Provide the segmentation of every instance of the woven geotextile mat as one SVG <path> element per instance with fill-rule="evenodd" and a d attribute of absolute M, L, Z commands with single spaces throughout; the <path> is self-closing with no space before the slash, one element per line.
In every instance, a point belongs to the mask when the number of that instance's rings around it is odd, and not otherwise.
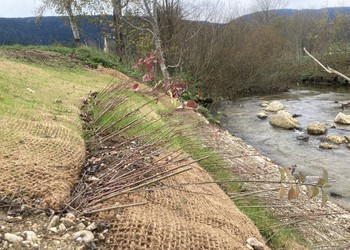
<path fill-rule="evenodd" d="M 0 120 L 0 182 L 0 196 L 23 197 L 39 198 L 42 205 L 57 208 L 67 201 L 72 187 L 78 178 L 80 169 L 83 164 L 85 157 L 85 148 L 83 139 L 77 132 L 58 124 L 50 123 L 40 123 L 33 121 L 17 119 L 8 119 L 4 118 Z"/>
<path fill-rule="evenodd" d="M 250 237 L 256 237 L 260 242 L 264 242 L 257 228 L 246 216 L 242 214 L 216 184 L 198 185 L 160 189 L 149 192 L 140 192 L 116 198 L 112 201 L 118 204 L 127 203 L 147 202 L 146 205 L 131 208 L 100 213 L 98 218 L 112 223 L 111 232 L 105 246 L 100 249 L 247 249 L 245 241 Z M 192 183 L 211 180 L 210 176 L 198 167 L 163 182 L 162 184 L 171 185 L 188 182 Z"/>

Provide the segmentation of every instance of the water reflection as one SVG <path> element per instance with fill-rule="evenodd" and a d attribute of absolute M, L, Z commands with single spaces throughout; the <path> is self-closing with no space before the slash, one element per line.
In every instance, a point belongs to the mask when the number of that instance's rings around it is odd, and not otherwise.
<path fill-rule="evenodd" d="M 283 166 L 290 166 L 296 164 L 299 170 L 308 175 L 322 174 L 322 168 L 327 169 L 330 177 L 336 181 L 330 190 L 350 200 L 350 151 L 345 144 L 334 150 L 323 150 L 318 147 L 320 142 L 324 136 L 310 136 L 307 141 L 299 140 L 297 138 L 300 132 L 291 130 L 290 131 L 273 127 L 265 120 L 257 119 L 256 114 L 262 109 L 259 104 L 263 101 L 279 100 L 285 105 L 287 110 L 292 114 L 300 114 L 301 117 L 296 118 L 299 122 L 301 127 L 306 129 L 308 124 L 316 121 L 326 123 L 328 128 L 328 135 L 350 135 L 350 126 L 341 126 L 333 123 L 334 119 L 339 112 L 350 114 L 350 108 L 343 111 L 335 101 L 343 101 L 350 100 L 349 90 L 347 89 L 337 92 L 304 89 L 300 89 L 277 95 L 237 99 L 236 101 L 225 102 L 219 110 L 227 116 L 223 121 L 223 126 L 233 134 L 240 137 L 263 153 Z M 335 128 L 330 128 L 335 125 Z"/>

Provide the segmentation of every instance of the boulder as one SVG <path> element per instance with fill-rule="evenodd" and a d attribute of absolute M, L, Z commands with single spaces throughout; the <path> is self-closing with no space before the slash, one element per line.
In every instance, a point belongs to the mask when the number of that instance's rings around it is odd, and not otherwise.
<path fill-rule="evenodd" d="M 273 101 L 264 109 L 267 111 L 273 112 L 277 112 L 282 110 L 284 109 L 284 105 L 281 102 L 277 101 Z"/>
<path fill-rule="evenodd" d="M 339 148 L 337 146 L 329 143 L 320 143 L 319 148 L 326 149 L 334 149 Z"/>
<path fill-rule="evenodd" d="M 350 150 L 350 144 L 349 144 L 347 146 Z"/>
<path fill-rule="evenodd" d="M 350 115 L 347 115 L 341 112 L 336 116 L 335 121 L 337 123 L 348 125 L 350 125 Z"/>
<path fill-rule="evenodd" d="M 333 135 L 332 136 L 330 135 L 328 136 L 326 136 L 325 139 L 330 142 L 337 144 L 341 144 L 346 142 L 346 139 L 342 137 Z"/>
<path fill-rule="evenodd" d="M 312 135 L 319 135 L 323 134 L 327 132 L 327 128 L 325 124 L 320 123 L 316 122 L 318 123 L 313 123 L 309 124 L 307 128 L 307 132 Z"/>
<path fill-rule="evenodd" d="M 272 116 L 270 121 L 269 123 L 273 126 L 274 126 L 286 129 L 293 129 L 298 127 L 298 122 L 297 120 L 293 118 L 291 114 L 285 111 L 279 111 L 277 114 Z"/>
<path fill-rule="evenodd" d="M 269 116 L 264 112 L 262 111 L 258 113 L 257 116 L 258 118 L 263 119 L 265 119 Z"/>

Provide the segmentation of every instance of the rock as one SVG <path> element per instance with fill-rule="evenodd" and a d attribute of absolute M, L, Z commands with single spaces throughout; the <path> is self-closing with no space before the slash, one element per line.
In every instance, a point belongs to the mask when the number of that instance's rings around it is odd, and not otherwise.
<path fill-rule="evenodd" d="M 270 102 L 264 101 L 259 105 L 262 107 L 268 107 L 269 103 Z"/>
<path fill-rule="evenodd" d="M 22 221 L 24 219 L 20 216 L 15 217 L 9 216 L 8 215 L 5 221 L 10 223 L 14 223 Z"/>
<path fill-rule="evenodd" d="M 349 144 L 350 142 L 350 136 L 344 136 L 344 137 Z"/>
<path fill-rule="evenodd" d="M 262 111 L 258 113 L 257 116 L 258 118 L 263 119 L 265 119 L 269 116 L 264 112 Z"/>
<path fill-rule="evenodd" d="M 349 144 L 347 146 L 350 150 L 350 144 Z"/>
<path fill-rule="evenodd" d="M 59 223 L 58 230 L 61 232 L 66 231 L 67 230 L 66 226 L 62 223 L 60 225 Z"/>
<path fill-rule="evenodd" d="M 97 237 L 99 241 L 100 240 L 105 240 L 105 235 L 103 233 L 99 233 Z"/>
<path fill-rule="evenodd" d="M 81 230 L 83 231 L 79 231 L 73 234 L 73 236 L 72 236 L 74 240 L 78 241 L 82 240 L 81 241 L 87 244 L 91 243 L 94 239 L 94 235 L 91 231 L 85 230 Z"/>
<path fill-rule="evenodd" d="M 329 143 L 320 143 L 319 148 L 326 149 L 334 149 L 339 148 L 337 146 Z"/>
<path fill-rule="evenodd" d="M 18 243 L 23 241 L 24 239 L 21 237 L 14 234 L 9 233 L 5 233 L 4 238 L 7 241 L 11 243 Z"/>
<path fill-rule="evenodd" d="M 277 114 L 272 116 L 270 122 L 271 125 L 282 128 L 287 129 L 293 129 L 298 127 L 298 121 L 291 116 L 291 114 L 285 111 L 279 111 Z"/>
<path fill-rule="evenodd" d="M 50 232 L 57 233 L 58 231 L 58 229 L 56 227 L 52 227 L 48 229 Z"/>
<path fill-rule="evenodd" d="M 68 233 L 67 233 L 61 237 L 65 240 L 72 238 L 70 237 L 72 236 Z"/>
<path fill-rule="evenodd" d="M 246 243 L 252 247 L 254 248 L 252 249 L 259 250 L 264 250 L 264 244 L 260 242 L 254 237 L 251 237 L 247 239 L 246 242 Z"/>
<path fill-rule="evenodd" d="M 86 230 L 93 231 L 96 229 L 97 229 L 97 225 L 96 222 L 91 223 L 87 228 L 86 226 Z"/>
<path fill-rule="evenodd" d="M 67 228 L 71 227 L 75 225 L 75 222 L 73 220 L 66 218 L 62 218 L 61 217 L 60 222 L 63 223 L 66 227 Z"/>
<path fill-rule="evenodd" d="M 38 240 L 38 239 L 35 232 L 31 231 L 24 231 L 23 233 L 26 237 L 26 241 L 30 243 L 32 243 Z"/>
<path fill-rule="evenodd" d="M 309 124 L 307 128 L 307 132 L 312 135 L 319 135 L 323 134 L 327 132 L 327 128 L 325 124 L 321 123 L 316 122 L 318 123 L 313 123 Z"/>
<path fill-rule="evenodd" d="M 51 218 L 51 219 L 48 225 L 48 228 L 52 228 L 57 226 L 59 221 L 59 216 L 55 215 Z"/>
<path fill-rule="evenodd" d="M 333 134 L 333 136 L 329 135 L 330 136 L 326 136 L 325 139 L 330 142 L 337 144 L 341 144 L 346 142 L 346 139 L 342 137 L 338 136 L 334 136 Z"/>
<path fill-rule="evenodd" d="M 297 140 L 308 141 L 309 139 L 309 135 L 303 131 L 301 131 L 295 130 L 296 138 Z"/>
<path fill-rule="evenodd" d="M 280 102 L 278 101 L 274 101 L 270 103 L 265 109 L 267 111 L 273 112 L 277 112 L 282 110 L 284 109 L 284 105 Z"/>
<path fill-rule="evenodd" d="M 341 112 L 336 116 L 335 121 L 337 123 L 348 125 L 350 125 L 350 115 L 345 115 L 345 114 Z"/>
<path fill-rule="evenodd" d="M 85 224 L 81 222 L 82 223 L 79 223 L 76 227 L 77 230 L 82 231 L 80 230 L 85 230 L 86 228 Z"/>
<path fill-rule="evenodd" d="M 246 244 L 246 248 L 249 250 L 254 250 L 254 248 L 248 244 Z"/>
<path fill-rule="evenodd" d="M 77 220 L 76 219 L 76 216 L 72 213 L 67 213 L 65 216 L 65 218 L 69 219 L 73 221 Z"/>

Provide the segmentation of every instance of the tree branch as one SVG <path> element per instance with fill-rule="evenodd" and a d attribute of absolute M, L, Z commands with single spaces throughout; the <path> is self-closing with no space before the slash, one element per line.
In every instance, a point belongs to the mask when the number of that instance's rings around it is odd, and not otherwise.
<path fill-rule="evenodd" d="M 306 48 L 303 48 L 306 54 L 309 56 L 324 69 L 327 73 L 334 74 L 335 74 L 341 77 L 350 82 L 350 78 L 343 74 L 333 69 L 328 66 L 326 67 L 318 60 L 307 51 Z"/>

